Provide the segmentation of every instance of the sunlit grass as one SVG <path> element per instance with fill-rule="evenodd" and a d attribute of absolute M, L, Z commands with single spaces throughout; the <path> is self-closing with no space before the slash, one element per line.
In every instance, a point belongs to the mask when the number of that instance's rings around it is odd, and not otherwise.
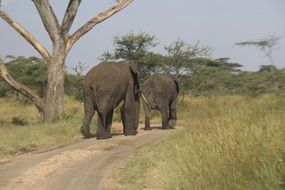
<path fill-rule="evenodd" d="M 84 114 L 83 113 L 83 104 L 80 102 L 75 100 L 71 97 L 66 96 L 64 101 L 64 112 L 59 117 L 59 121 L 52 123 L 42 123 L 40 116 L 34 106 L 30 103 L 24 103 L 17 100 L 17 98 L 0 98 L 0 158 L 24 153 L 40 149 L 44 149 L 60 145 L 67 142 L 77 141 L 83 138 L 79 130 L 82 124 Z M 114 122 L 121 122 L 120 113 L 120 106 L 117 107 L 113 117 Z M 96 113 L 91 124 L 91 132 L 95 135 L 97 122 Z M 140 123 L 144 123 L 144 114 L 141 106 L 140 119 Z M 158 114 L 154 111 L 152 121 L 159 120 Z"/>
<path fill-rule="evenodd" d="M 210 98 L 202 97 L 187 97 L 184 102 L 180 102 L 179 109 L 179 118 L 178 125 L 186 128 L 167 138 L 142 149 L 128 165 L 121 172 L 121 182 L 124 188 L 122 189 L 196 189 L 194 190 L 205 189 L 280 189 L 284 188 L 285 178 L 285 140 L 285 98 L 276 96 L 267 95 L 256 98 L 236 96 L 214 97 Z"/>
<path fill-rule="evenodd" d="M 42 123 L 35 107 L 30 104 L 21 105 L 9 98 L 1 99 L 0 100 L 0 158 L 28 152 L 39 149 L 45 149 L 57 146 L 67 142 L 81 140 L 82 136 L 79 129 L 82 124 L 83 112 L 83 106 L 80 102 L 76 101 L 69 97 L 65 97 L 65 110 L 61 116 L 59 121 L 54 123 Z M 95 126 L 93 121 L 92 126 L 92 132 Z M 24 125 L 20 124 L 24 123 Z"/>

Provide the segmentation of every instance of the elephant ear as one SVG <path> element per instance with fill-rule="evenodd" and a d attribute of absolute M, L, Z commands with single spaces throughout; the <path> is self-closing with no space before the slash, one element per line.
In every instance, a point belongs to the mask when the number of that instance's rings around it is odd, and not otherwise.
<path fill-rule="evenodd" d="M 133 61 L 130 61 L 129 63 L 130 69 L 133 74 L 138 74 L 139 73 L 138 64 Z"/>

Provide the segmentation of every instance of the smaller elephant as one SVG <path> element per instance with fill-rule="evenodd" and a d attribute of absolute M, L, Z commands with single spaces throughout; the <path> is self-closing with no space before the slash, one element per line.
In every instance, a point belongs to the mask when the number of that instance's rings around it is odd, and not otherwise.
<path fill-rule="evenodd" d="M 179 92 L 179 86 L 177 81 L 169 74 L 154 74 L 147 79 L 142 86 L 143 104 L 145 115 L 145 130 L 150 130 L 150 113 L 151 109 L 154 110 L 159 110 L 161 115 L 162 123 L 162 129 L 169 129 L 175 127 L 177 118 L 176 113 L 176 107 L 177 99 Z"/>

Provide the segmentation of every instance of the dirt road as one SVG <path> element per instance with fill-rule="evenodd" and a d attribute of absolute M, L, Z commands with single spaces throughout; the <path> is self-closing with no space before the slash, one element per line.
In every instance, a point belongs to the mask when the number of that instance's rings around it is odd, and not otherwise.
<path fill-rule="evenodd" d="M 119 169 L 131 156 L 136 150 L 145 145 L 161 138 L 173 132 L 175 130 L 163 130 L 156 128 L 150 131 L 139 130 L 139 134 L 135 136 L 124 136 L 120 130 L 121 126 L 117 124 L 119 127 L 115 127 L 113 131 L 113 138 L 105 140 L 87 139 L 80 142 L 49 151 L 40 153 L 32 153 L 18 157 L 8 162 L 0 164 L 0 189 L 9 190 L 63 190 L 104 189 L 102 190 L 115 189 L 119 189 L 118 185 L 116 181 Z"/>

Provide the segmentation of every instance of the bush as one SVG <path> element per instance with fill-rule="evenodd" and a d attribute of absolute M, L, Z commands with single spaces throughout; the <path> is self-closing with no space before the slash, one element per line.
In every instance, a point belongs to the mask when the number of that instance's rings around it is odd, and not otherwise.
<path fill-rule="evenodd" d="M 24 119 L 26 118 L 18 117 L 12 117 L 12 119 L 11 123 L 15 125 L 22 126 L 24 126 L 29 124 L 27 120 Z"/>

